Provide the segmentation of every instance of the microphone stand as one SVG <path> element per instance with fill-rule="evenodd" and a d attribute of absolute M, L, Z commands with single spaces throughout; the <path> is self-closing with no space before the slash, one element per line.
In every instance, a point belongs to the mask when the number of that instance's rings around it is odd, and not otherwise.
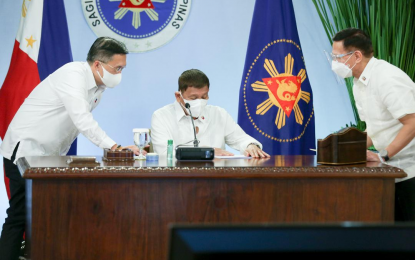
<path fill-rule="evenodd" d="M 181 147 L 177 146 L 176 149 L 176 157 L 178 161 L 191 160 L 213 160 L 214 158 L 214 148 L 210 147 L 199 147 L 199 140 L 197 140 L 196 131 L 196 130 L 192 113 L 190 109 L 190 105 L 189 103 L 185 103 L 184 109 L 189 111 L 191 117 L 194 135 L 194 138 L 193 143 L 194 147 Z"/>
<path fill-rule="evenodd" d="M 188 109 L 190 113 L 192 124 L 194 132 L 194 142 L 193 140 L 194 147 L 198 147 L 199 141 L 197 139 L 196 135 L 196 131 L 194 123 L 194 121 L 191 110 L 190 109 L 190 105 L 191 104 L 187 103 L 186 102 L 185 107 Z"/>

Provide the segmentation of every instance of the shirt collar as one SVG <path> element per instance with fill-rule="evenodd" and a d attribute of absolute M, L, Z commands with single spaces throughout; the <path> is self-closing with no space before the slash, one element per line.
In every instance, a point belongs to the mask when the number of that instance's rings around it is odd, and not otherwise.
<path fill-rule="evenodd" d="M 375 64 L 377 60 L 375 57 L 372 57 L 369 61 L 364 70 L 359 78 L 360 79 L 354 79 L 355 83 L 358 81 L 360 81 L 363 85 L 367 86 L 369 83 L 373 70 Z"/>
<path fill-rule="evenodd" d="M 178 103 L 176 99 L 176 102 L 174 102 L 174 106 L 176 118 L 177 121 L 180 121 L 183 117 L 187 117 L 182 107 L 179 102 Z M 206 106 L 205 108 L 202 112 L 200 116 L 194 121 L 200 121 L 198 122 L 205 123 L 206 121 L 206 116 L 205 118 L 206 112 Z"/>
<path fill-rule="evenodd" d="M 184 117 L 186 117 L 185 112 L 184 112 L 182 107 L 178 101 L 176 99 L 176 102 L 174 102 L 174 106 L 176 118 L 177 121 L 179 121 Z"/>
<path fill-rule="evenodd" d="M 88 90 L 93 89 L 91 88 L 97 87 L 97 85 L 94 78 L 93 72 L 88 62 L 84 62 L 84 65 L 89 73 L 87 73 L 87 77 L 88 87 L 87 85 Z"/>

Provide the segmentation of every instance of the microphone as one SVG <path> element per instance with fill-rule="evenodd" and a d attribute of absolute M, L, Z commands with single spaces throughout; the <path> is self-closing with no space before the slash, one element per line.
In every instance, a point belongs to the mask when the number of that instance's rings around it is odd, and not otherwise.
<path fill-rule="evenodd" d="M 196 136 L 196 129 L 194 123 L 194 121 L 190 108 L 191 107 L 189 103 L 185 103 L 185 108 L 189 110 L 192 122 L 193 129 L 194 131 L 194 142 L 193 140 L 194 147 L 188 147 L 176 146 L 175 151 L 176 149 L 176 158 L 178 161 L 183 160 L 213 160 L 214 158 L 214 148 L 208 147 L 198 147 L 199 143 Z"/>
<path fill-rule="evenodd" d="M 189 103 L 185 103 L 185 107 L 189 110 L 191 118 L 193 128 L 194 132 L 194 142 L 193 140 L 194 147 L 198 147 L 199 141 L 197 139 L 196 135 L 196 131 L 194 123 L 194 121 L 191 110 L 190 111 L 190 107 L 191 107 Z"/>

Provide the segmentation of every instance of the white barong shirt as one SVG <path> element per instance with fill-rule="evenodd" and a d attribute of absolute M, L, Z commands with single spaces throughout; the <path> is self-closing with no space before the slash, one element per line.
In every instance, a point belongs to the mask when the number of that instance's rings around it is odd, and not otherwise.
<path fill-rule="evenodd" d="M 409 114 L 415 113 L 415 84 L 405 72 L 393 65 L 383 60 L 372 57 L 368 63 L 359 79 L 354 78 L 354 82 L 353 91 L 357 109 L 361 120 L 365 121 L 367 126 L 366 130 L 368 135 L 372 140 L 374 145 L 377 150 L 384 150 L 395 138 L 404 125 L 398 120 Z M 415 176 L 415 138 L 410 143 L 388 161 L 388 164 L 401 168 L 408 174 L 408 177 L 396 181 L 402 181 L 411 178 Z"/>
<path fill-rule="evenodd" d="M 17 144 L 20 142 L 16 156 L 16 160 L 21 157 L 30 156 L 41 156 L 66 155 L 73 141 L 81 133 L 96 145 L 102 148 L 110 148 L 116 143 L 110 138 L 109 138 L 94 119 L 91 112 L 99 103 L 105 87 L 96 85 L 91 68 L 87 62 L 72 62 L 63 66 L 50 75 L 38 85 L 34 89 L 25 100 L 15 115 L 9 126 L 0 148 L 0 154 L 5 158 L 10 159 Z"/>
<path fill-rule="evenodd" d="M 195 125 L 199 130 L 197 134 L 197 138 L 200 142 L 199 146 L 218 148 L 225 150 L 225 144 L 243 153 L 249 144 L 253 143 L 262 148 L 262 144 L 255 139 L 245 133 L 242 129 L 223 108 L 217 106 L 207 105 L 201 112 L 200 116 L 194 121 Z M 190 116 L 186 116 L 182 108 L 177 101 L 157 110 L 153 113 L 151 123 L 151 138 L 154 151 L 161 155 L 167 154 L 167 146 L 168 140 L 173 140 L 174 147 L 182 144 L 193 145 L 194 133 Z"/>

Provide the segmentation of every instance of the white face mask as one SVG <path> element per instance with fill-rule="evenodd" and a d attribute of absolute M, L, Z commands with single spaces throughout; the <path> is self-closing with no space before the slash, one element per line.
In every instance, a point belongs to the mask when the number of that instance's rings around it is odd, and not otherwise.
<path fill-rule="evenodd" d="M 97 73 L 100 78 L 105 86 L 109 88 L 112 88 L 118 85 L 121 81 L 122 77 L 121 73 L 113 74 L 112 74 L 105 69 L 102 65 L 102 63 L 100 63 L 103 70 L 103 74 L 102 78 L 98 70 L 97 69 Z"/>
<path fill-rule="evenodd" d="M 180 94 L 183 99 L 185 103 L 189 103 L 191 112 L 192 112 L 192 116 L 196 118 L 200 116 L 202 111 L 206 106 L 208 101 L 209 100 L 205 99 L 187 100 L 183 98 L 182 94 L 180 92 Z M 187 110 L 189 110 L 185 108 L 186 107 L 183 107 Z M 182 106 L 182 107 L 184 106 L 180 103 Z M 189 113 L 190 115 L 190 112 Z"/>
<path fill-rule="evenodd" d="M 347 78 L 352 77 L 352 70 L 356 64 L 356 63 L 354 64 L 352 68 L 351 68 L 345 64 L 352 56 L 354 52 L 353 52 L 347 60 L 343 63 L 336 61 L 333 60 L 332 63 L 332 69 L 336 74 L 342 78 Z"/>

